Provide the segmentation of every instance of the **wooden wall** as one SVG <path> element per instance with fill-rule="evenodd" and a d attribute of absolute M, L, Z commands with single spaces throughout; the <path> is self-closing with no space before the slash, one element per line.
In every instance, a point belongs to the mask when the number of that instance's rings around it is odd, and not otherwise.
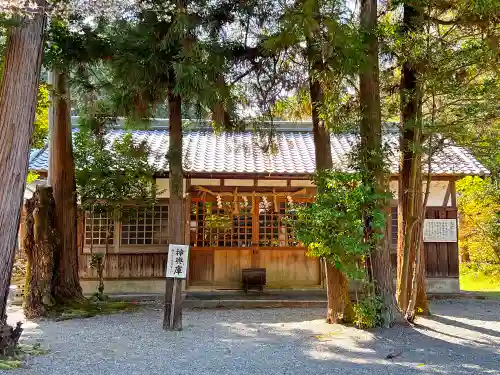
<path fill-rule="evenodd" d="M 140 279 L 163 278 L 164 276 L 167 253 L 154 254 L 107 254 L 106 259 L 104 275 L 106 279 Z M 81 278 L 86 279 L 96 279 L 97 275 L 96 271 L 90 267 L 91 254 L 79 254 L 79 273 Z"/>
<path fill-rule="evenodd" d="M 286 288 L 317 287 L 321 285 L 321 275 L 319 261 L 314 258 L 306 257 L 304 249 L 261 249 L 257 250 L 251 249 L 233 249 L 192 248 L 190 257 L 188 285 L 193 287 L 234 288 L 241 288 L 241 269 L 251 267 L 266 268 L 267 282 L 267 288 Z"/>
<path fill-rule="evenodd" d="M 438 243 L 425 242 L 424 246 L 426 278 L 458 278 L 459 274 L 458 242 Z M 427 207 L 426 218 L 429 219 L 457 219 L 457 208 L 449 207 Z M 395 250 L 392 255 L 392 262 L 393 270 L 396 270 L 397 260 Z"/>
<path fill-rule="evenodd" d="M 190 255 L 189 274 L 188 285 L 192 287 L 210 287 L 222 289 L 237 289 L 241 287 L 241 269 L 252 267 L 252 251 L 248 249 L 192 249 Z M 319 263 L 317 259 L 307 257 L 304 250 L 278 250 L 260 250 L 258 262 L 253 266 L 267 268 L 267 286 L 271 288 L 283 288 L 316 287 L 321 285 L 321 276 Z M 105 273 L 105 279 L 146 279 L 163 278 L 167 254 L 108 254 L 106 258 Z M 82 279 L 97 280 L 97 273 L 90 265 L 91 254 L 79 253 L 79 274 Z"/>

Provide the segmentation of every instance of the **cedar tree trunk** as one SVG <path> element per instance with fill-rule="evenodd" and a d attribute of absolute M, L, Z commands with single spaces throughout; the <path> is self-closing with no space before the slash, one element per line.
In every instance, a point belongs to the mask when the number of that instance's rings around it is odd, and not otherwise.
<path fill-rule="evenodd" d="M 75 168 L 73 155 L 69 90 L 68 73 L 60 69 L 54 69 L 54 103 L 55 111 L 54 122 L 50 142 L 50 163 L 49 167 L 50 183 L 52 187 L 55 204 L 55 218 L 56 230 L 60 237 L 54 258 L 55 265 L 54 269 L 53 294 L 57 301 L 61 303 L 83 299 L 82 290 L 79 283 L 78 272 L 77 225 L 77 214 Z"/>
<path fill-rule="evenodd" d="M 424 248 L 423 242 L 416 239 L 421 232 L 419 214 L 423 204 L 422 187 L 422 145 L 423 141 L 421 116 L 422 104 L 422 90 L 419 81 L 419 72 L 418 65 L 411 61 L 404 61 L 402 68 L 401 83 L 400 87 L 401 97 L 401 121 L 402 127 L 400 139 L 400 156 L 398 198 L 398 242 L 397 255 L 398 259 L 397 280 L 397 299 L 402 312 L 407 310 L 411 294 L 413 274 L 417 251 L 420 252 L 419 266 L 414 270 L 418 273 L 416 310 L 428 315 L 428 305 L 426 293 Z M 423 31 L 422 12 L 421 7 L 405 4 L 402 29 L 403 35 Z"/>
<path fill-rule="evenodd" d="M 324 93 L 320 83 L 316 76 L 324 67 L 321 55 L 321 50 L 315 43 L 312 36 L 307 39 L 308 58 L 311 69 L 309 76 L 309 88 L 312 106 L 313 138 L 314 136 L 316 167 L 317 171 L 332 169 L 333 165 L 332 160 L 330 135 L 328 130 L 324 121 L 320 116 L 320 109 L 324 101 Z M 343 319 L 346 308 L 350 307 L 348 291 L 348 281 L 346 276 L 325 258 L 325 265 L 327 296 L 328 305 L 327 310 L 327 322 L 331 324 L 336 323 Z"/>
<path fill-rule="evenodd" d="M 28 268 L 27 287 L 24 306 L 24 310 L 26 317 L 31 318 L 39 317 L 45 315 L 47 308 L 53 305 L 52 287 L 54 263 L 54 254 L 57 247 L 57 233 L 55 227 L 55 209 L 52 188 L 48 186 L 38 186 L 32 198 L 26 201 L 25 205 L 26 213 L 25 225 L 26 225 L 25 251 L 28 259 Z"/>
<path fill-rule="evenodd" d="M 2 179 L 0 187 L 0 323 L 6 319 L 6 304 L 19 229 L 21 209 L 28 170 L 28 160 L 34 124 L 39 79 L 43 50 L 43 37 L 45 26 L 45 3 L 40 0 L 41 10 L 30 19 L 22 20 L 22 24 L 9 30 L 3 58 L 4 68 L 0 88 L 0 175 Z"/>
<path fill-rule="evenodd" d="M 361 0 L 360 23 L 364 36 L 364 45 L 366 53 L 366 60 L 360 71 L 360 89 L 361 123 L 360 129 L 361 145 L 361 166 L 367 183 L 378 193 L 386 192 L 387 180 L 384 171 L 384 157 L 382 147 L 381 114 L 380 103 L 379 80 L 378 43 L 376 32 L 377 22 L 377 0 Z M 372 244 L 370 259 L 372 271 L 372 276 L 376 286 L 377 294 L 382 298 L 385 309 L 382 317 L 384 326 L 391 326 L 400 314 L 397 307 L 391 269 L 390 250 L 386 235 L 379 239 L 374 239 L 371 228 L 367 228 L 367 234 Z M 387 207 L 378 207 L 379 210 L 388 212 Z"/>
<path fill-rule="evenodd" d="M 169 243 L 176 244 L 183 244 L 185 240 L 184 237 L 184 217 L 183 182 L 182 159 L 182 121 L 181 108 L 182 102 L 181 97 L 170 91 L 168 96 L 169 112 L 169 149 L 168 153 L 169 169 L 169 182 L 170 194 L 168 219 L 169 239 Z M 181 289 L 179 284 L 176 290 L 176 307 L 175 318 L 172 327 L 170 323 L 171 305 L 173 286 L 173 282 L 181 283 L 176 279 L 167 279 L 166 283 L 165 302 L 165 306 L 163 328 L 176 330 L 182 328 L 182 312 Z"/>

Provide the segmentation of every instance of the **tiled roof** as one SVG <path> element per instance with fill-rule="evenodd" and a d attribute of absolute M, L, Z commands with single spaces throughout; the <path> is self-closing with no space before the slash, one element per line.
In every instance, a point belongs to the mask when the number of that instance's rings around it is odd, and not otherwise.
<path fill-rule="evenodd" d="M 270 174 L 312 174 L 315 170 L 314 142 L 312 132 L 306 131 L 277 131 L 271 147 L 266 147 L 269 143 L 267 137 L 252 132 L 230 133 L 216 133 L 208 130 L 202 131 L 185 132 L 183 139 L 183 161 L 184 171 L 188 173 L 247 173 Z M 432 173 L 439 175 L 482 175 L 489 174 L 488 170 L 482 165 L 465 149 L 448 141 L 443 149 L 432 158 Z M 152 151 L 151 162 L 159 172 L 168 171 L 168 163 L 166 157 L 169 141 L 167 129 L 152 129 L 150 130 L 132 131 L 134 139 L 138 141 L 146 140 Z M 358 136 L 354 134 L 331 134 L 331 141 L 333 162 L 337 168 L 346 168 L 346 158 L 358 141 Z M 384 141 L 390 145 L 389 159 L 391 172 L 396 174 L 398 170 L 398 132 L 388 131 L 384 136 Z M 31 153 L 29 166 L 31 170 L 46 171 L 48 166 L 48 151 L 44 149 Z M 124 134 L 124 130 L 114 129 L 109 134 L 110 139 L 115 139 Z"/>

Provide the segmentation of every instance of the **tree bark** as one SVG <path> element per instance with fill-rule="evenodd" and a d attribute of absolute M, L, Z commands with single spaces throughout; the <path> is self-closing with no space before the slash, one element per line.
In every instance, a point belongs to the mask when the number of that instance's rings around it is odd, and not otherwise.
<path fill-rule="evenodd" d="M 313 34 L 307 38 L 307 51 L 310 69 L 309 76 L 309 87 L 312 109 L 313 135 L 315 146 L 316 172 L 333 169 L 330 134 L 325 123 L 320 114 L 321 107 L 324 103 L 324 93 L 320 82 L 317 78 L 318 74 L 325 68 L 322 59 L 321 49 L 315 43 Z M 327 289 L 327 322 L 331 324 L 341 321 L 344 317 L 344 312 L 349 305 L 348 286 L 348 280 L 345 274 L 343 273 L 327 260 L 325 260 L 326 285 Z"/>
<path fill-rule="evenodd" d="M 400 155 L 398 197 L 398 214 L 397 283 L 397 297 L 399 306 L 403 312 L 407 310 L 411 295 L 413 275 L 414 271 L 418 273 L 416 310 L 428 315 L 428 305 L 426 291 L 424 252 L 423 242 L 417 240 L 418 233 L 421 233 L 419 214 L 423 204 L 422 187 L 422 145 L 423 141 L 421 112 L 422 108 L 422 89 L 419 81 L 420 75 L 418 64 L 409 60 L 403 63 L 400 88 L 401 104 L 401 121 L 402 127 L 400 139 Z M 419 6 L 410 5 L 405 3 L 404 9 L 402 33 L 405 38 L 411 33 L 423 32 L 423 12 Z M 416 261 L 417 250 L 419 254 L 419 267 L 413 270 L 412 266 Z M 417 249 L 416 244 L 420 244 Z"/>
<path fill-rule="evenodd" d="M 52 294 L 52 289 L 54 262 L 54 256 L 57 246 L 57 234 L 55 226 L 55 212 L 54 201 L 51 187 L 45 186 L 38 186 L 32 198 L 25 202 L 26 215 L 25 223 L 26 227 L 25 250 L 28 260 L 28 274 L 24 310 L 26 317 L 31 318 L 39 317 L 45 315 L 47 308 L 54 304 L 54 300 Z"/>
<path fill-rule="evenodd" d="M 170 190 L 168 222 L 169 234 L 169 243 L 176 244 L 182 244 L 185 242 L 184 235 L 184 201 L 182 159 L 182 118 L 181 111 L 182 101 L 180 96 L 175 94 L 171 90 L 168 95 L 169 113 L 169 149 L 168 153 L 169 167 L 169 186 Z M 170 317 L 172 306 L 171 304 L 174 281 L 180 284 L 179 279 L 167 279 L 166 284 L 164 317 L 163 328 L 174 330 L 182 329 L 182 312 L 181 287 L 176 287 L 176 306 L 177 310 L 172 326 L 170 323 Z"/>
<path fill-rule="evenodd" d="M 366 63 L 361 67 L 360 78 L 360 90 L 361 122 L 360 127 L 361 147 L 360 151 L 361 165 L 367 184 L 371 185 L 376 193 L 386 192 L 388 183 L 384 168 L 384 156 L 382 146 L 381 111 L 380 104 L 378 46 L 378 41 L 376 33 L 377 21 L 377 0 L 361 0 L 360 23 L 364 37 L 363 41 L 366 53 Z M 375 239 L 372 230 L 368 225 L 366 229 L 371 245 L 370 261 L 377 293 L 381 298 L 384 304 L 382 320 L 385 327 L 393 325 L 400 313 L 397 306 L 392 278 L 390 255 L 386 224 L 386 234 L 379 239 Z M 389 211 L 387 207 L 380 206 L 376 209 L 387 212 L 386 217 Z"/>
<path fill-rule="evenodd" d="M 2 181 L 0 189 L 0 322 L 4 321 L 6 314 L 6 304 L 19 229 L 21 209 L 28 169 L 28 160 L 31 140 L 33 132 L 39 79 L 43 50 L 43 37 L 45 26 L 45 2 L 40 1 L 41 11 L 37 13 L 30 19 L 23 20 L 20 26 L 9 29 L 4 56 L 4 68 L 0 88 L 0 174 Z"/>
<path fill-rule="evenodd" d="M 60 237 L 54 257 L 55 264 L 53 286 L 53 295 L 60 304 L 84 299 L 78 276 L 77 222 L 77 213 L 75 167 L 73 155 L 71 121 L 68 74 L 63 69 L 54 69 L 54 85 L 55 93 L 54 97 L 55 117 L 50 142 L 49 172 L 55 204 L 55 216 L 56 230 Z"/>

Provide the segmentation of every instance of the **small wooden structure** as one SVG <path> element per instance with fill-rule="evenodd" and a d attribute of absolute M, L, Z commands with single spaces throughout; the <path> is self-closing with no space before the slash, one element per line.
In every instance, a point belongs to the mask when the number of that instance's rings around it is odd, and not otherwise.
<path fill-rule="evenodd" d="M 242 279 L 243 289 L 246 294 L 249 289 L 255 288 L 262 292 L 264 291 L 264 287 L 266 283 L 266 268 L 249 268 L 245 269 L 242 269 Z"/>
<path fill-rule="evenodd" d="M 242 289 L 245 269 L 265 269 L 266 288 L 293 289 L 324 288 L 324 275 L 318 259 L 307 256 L 307 249 L 295 239 L 292 231 L 293 211 L 289 209 L 290 204 L 304 204 L 314 200 L 316 190 L 310 176 L 315 170 L 313 138 L 310 130 L 299 129 L 293 130 L 278 129 L 276 142 L 278 153 L 267 153 L 256 145 L 257 136 L 250 132 L 216 134 L 207 130 L 184 134 L 185 210 L 185 243 L 191 245 L 187 279 L 184 287 L 191 290 L 209 290 Z M 95 290 L 97 282 L 97 272 L 90 267 L 90 245 L 92 241 L 94 252 L 103 247 L 109 220 L 113 221 L 113 237 L 104 272 L 107 293 L 161 293 L 164 289 L 165 266 L 168 248 L 168 175 L 160 170 L 157 180 L 160 190 L 164 191 L 153 209 L 137 209 L 135 215 L 119 221 L 112 217 L 82 214 L 79 224 L 79 269 L 84 292 Z M 455 181 L 465 175 L 489 173 L 468 152 L 455 145 L 439 154 L 434 164 L 426 218 L 457 218 Z M 451 292 L 458 291 L 458 242 L 440 243 L 425 242 L 425 263 L 429 288 L 434 284 Z M 332 152 L 335 163 L 341 163 L 357 139 L 352 135 L 332 135 Z M 168 148 L 168 131 L 156 129 L 141 135 L 158 155 L 165 155 Z M 396 262 L 397 228 L 397 168 L 390 181 L 394 196 L 391 220 L 391 240 L 394 267 Z M 393 133 L 394 141 L 397 145 L 397 133 Z"/>

